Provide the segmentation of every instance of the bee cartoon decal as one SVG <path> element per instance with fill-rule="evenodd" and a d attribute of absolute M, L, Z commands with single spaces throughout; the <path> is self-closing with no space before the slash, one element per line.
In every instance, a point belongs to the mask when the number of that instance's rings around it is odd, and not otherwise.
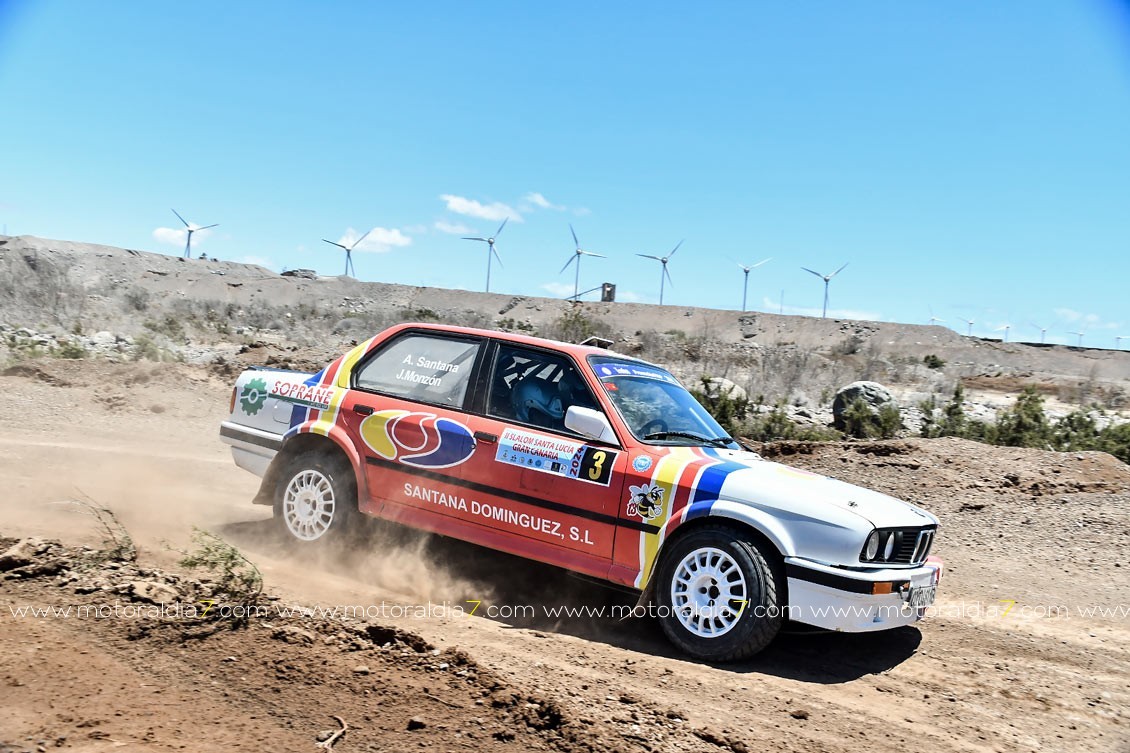
<path fill-rule="evenodd" d="M 663 509 L 663 498 L 665 491 L 662 487 L 645 484 L 638 486 L 629 486 L 631 497 L 627 507 L 628 516 L 638 515 L 645 521 L 661 516 Z"/>

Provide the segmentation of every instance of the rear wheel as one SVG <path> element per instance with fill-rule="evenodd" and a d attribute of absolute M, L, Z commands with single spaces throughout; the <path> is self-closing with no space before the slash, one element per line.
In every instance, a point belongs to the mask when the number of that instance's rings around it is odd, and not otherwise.
<path fill-rule="evenodd" d="M 778 568 L 776 552 L 763 551 L 761 544 L 750 541 L 735 529 L 720 525 L 708 525 L 693 531 L 673 542 L 661 561 L 656 585 L 662 628 L 671 642 L 687 654 L 708 661 L 733 661 L 750 657 L 765 648 L 779 632 L 784 616 L 779 602 L 784 595 L 784 584 Z"/>
<path fill-rule="evenodd" d="M 275 494 L 274 512 L 276 521 L 289 537 L 304 543 L 344 539 L 355 525 L 359 516 L 356 483 L 352 468 L 343 457 L 324 454 L 299 455 L 289 461 L 280 475 Z"/>

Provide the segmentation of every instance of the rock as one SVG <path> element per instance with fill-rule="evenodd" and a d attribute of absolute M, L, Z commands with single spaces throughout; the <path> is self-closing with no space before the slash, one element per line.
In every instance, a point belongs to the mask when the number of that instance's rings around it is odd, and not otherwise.
<path fill-rule="evenodd" d="M 135 581 L 130 584 L 130 592 L 134 599 L 148 602 L 154 604 L 169 604 L 180 598 L 180 593 L 170 585 L 159 581 Z"/>
<path fill-rule="evenodd" d="M 50 542 L 35 538 L 28 538 L 18 542 L 0 554 L 0 571 L 6 571 L 32 564 L 38 555 L 45 553 L 51 546 Z"/>
<path fill-rule="evenodd" d="M 712 399 L 717 399 L 724 396 L 737 401 L 747 400 L 748 396 L 746 390 L 730 380 L 722 377 L 711 377 L 704 382 L 704 386 L 707 396 Z"/>
<path fill-rule="evenodd" d="M 412 731 L 423 729 L 427 726 L 426 722 L 419 717 L 413 717 L 408 721 L 407 730 Z"/>
<path fill-rule="evenodd" d="M 312 645 L 315 641 L 315 637 L 313 633 L 293 626 L 284 626 L 275 630 L 272 634 L 273 639 L 297 645 Z"/>
<path fill-rule="evenodd" d="M 366 665 L 359 665 L 353 668 L 353 673 L 361 675 L 366 675 L 370 674 L 370 668 Z"/>
<path fill-rule="evenodd" d="M 835 395 L 832 408 L 833 412 L 833 421 L 835 428 L 841 430 L 845 429 L 843 414 L 856 399 L 862 399 L 875 415 L 885 405 L 894 403 L 894 398 L 888 389 L 879 383 L 868 381 L 857 381 L 842 387 Z"/>
<path fill-rule="evenodd" d="M 309 269 L 295 269 L 293 270 L 288 270 L 281 273 L 281 276 L 286 277 L 291 277 L 295 278 L 316 280 L 318 277 L 316 271 Z"/>
<path fill-rule="evenodd" d="M 791 717 L 795 719 L 804 720 L 809 718 L 809 711 L 802 709 L 794 709 L 789 712 Z"/>

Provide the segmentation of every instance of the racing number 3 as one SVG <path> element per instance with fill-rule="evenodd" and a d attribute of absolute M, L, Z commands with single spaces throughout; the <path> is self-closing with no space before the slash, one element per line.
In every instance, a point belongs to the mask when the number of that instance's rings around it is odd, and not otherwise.
<path fill-rule="evenodd" d="M 600 449 L 590 447 L 585 450 L 580 469 L 588 480 L 607 486 L 609 482 L 616 455 Z"/>

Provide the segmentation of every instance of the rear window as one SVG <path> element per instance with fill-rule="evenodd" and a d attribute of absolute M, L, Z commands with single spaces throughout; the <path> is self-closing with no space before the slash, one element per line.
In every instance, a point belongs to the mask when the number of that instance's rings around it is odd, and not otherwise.
<path fill-rule="evenodd" d="M 401 336 L 370 360 L 356 373 L 353 384 L 356 388 L 424 402 L 462 408 L 480 342 L 419 334 Z"/>

